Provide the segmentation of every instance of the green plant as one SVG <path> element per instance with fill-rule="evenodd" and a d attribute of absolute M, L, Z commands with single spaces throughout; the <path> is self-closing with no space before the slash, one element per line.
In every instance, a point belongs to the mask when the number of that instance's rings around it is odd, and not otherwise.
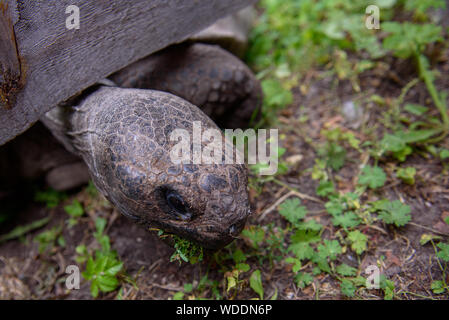
<path fill-rule="evenodd" d="M 188 240 L 179 237 L 175 235 L 172 236 L 174 243 L 174 247 L 175 251 L 170 258 L 170 262 L 177 261 L 181 262 L 181 259 L 186 262 L 191 262 L 189 263 L 194 264 L 203 260 L 203 248 L 200 246 Z"/>
<path fill-rule="evenodd" d="M 281 223 L 275 219 L 268 226 L 248 225 L 242 233 L 243 242 L 235 244 L 214 255 L 214 262 L 223 274 L 223 296 L 233 299 L 248 284 L 261 299 L 265 293 L 262 284 L 263 271 L 267 264 L 273 267 L 273 261 L 287 264 L 297 286 L 303 288 L 315 282 L 316 297 L 319 298 L 321 276 L 330 277 L 339 282 L 342 295 L 353 298 L 363 291 L 366 279 L 359 275 L 362 255 L 377 245 L 370 242 L 373 230 L 383 231 L 381 223 L 402 227 L 411 221 L 411 207 L 398 200 L 382 199 L 382 195 L 398 182 L 391 178 L 396 178 L 407 184 L 416 184 L 416 168 L 394 165 L 389 161 L 402 162 L 413 153 L 421 155 L 424 150 L 445 161 L 449 155 L 442 146 L 432 145 L 445 135 L 445 94 L 435 90 L 435 74 L 430 67 L 435 51 L 440 47 L 432 45 L 440 42 L 444 31 L 429 23 L 424 14 L 428 8 L 440 6 L 439 0 L 428 1 L 381 0 L 375 1 L 353 0 L 261 0 L 259 6 L 263 9 L 250 38 L 250 45 L 246 59 L 256 71 L 264 92 L 262 121 L 256 125 L 277 123 L 276 113 L 283 114 L 279 126 L 285 123 L 288 129 L 301 135 L 305 142 L 315 149 L 318 156 L 313 167 L 300 172 L 301 177 L 308 173 L 318 182 L 316 193 L 321 199 L 312 198 L 313 206 L 306 194 L 301 194 L 293 182 L 296 170 L 280 160 L 286 152 L 290 153 L 292 142 L 287 139 L 277 153 L 281 168 L 275 176 L 259 176 L 257 171 L 265 165 L 251 166 L 250 186 L 258 195 L 272 191 L 271 186 L 276 185 L 292 192 L 278 207 L 279 216 L 285 219 Z M 377 114 L 361 122 L 362 131 L 353 132 L 343 127 L 339 119 L 325 123 L 318 142 L 294 126 L 298 124 L 306 125 L 310 114 L 300 107 L 295 119 L 286 119 L 291 113 L 282 109 L 307 95 L 315 79 L 331 78 L 333 87 L 346 80 L 359 95 L 354 101 L 369 112 L 372 104 L 384 114 L 380 122 L 375 122 Z M 409 59 L 417 66 L 418 77 L 405 85 L 397 98 L 364 92 L 365 79 L 359 80 L 359 75 L 371 69 L 373 73 L 384 72 L 389 68 L 382 59 L 391 53 L 400 60 Z M 422 80 L 440 114 L 434 117 L 427 100 L 419 101 L 425 105 L 406 102 L 407 93 Z M 370 3 L 381 7 L 381 30 L 368 30 L 364 25 L 365 9 Z M 200 298 L 201 291 L 192 284 L 175 294 L 174 298 Z M 395 295 L 395 283 L 382 276 L 381 287 L 385 299 L 393 299 Z M 413 10 L 413 22 L 392 22 L 398 10 Z M 350 266 L 341 262 L 342 255 L 350 250 L 355 254 L 358 263 Z M 347 173 L 355 163 L 361 168 L 358 179 L 348 180 Z M 444 262 L 446 246 L 435 245 L 438 260 Z M 331 224 L 324 226 L 317 222 L 329 219 Z M 444 282 L 434 284 L 432 288 L 444 288 Z M 398 15 L 402 21 L 411 15 Z M 325 208 L 317 208 L 323 200 Z M 290 198 L 296 191 L 299 198 Z M 318 66 L 311 75 L 312 66 Z M 268 213 L 274 209 L 269 205 Z"/>
<path fill-rule="evenodd" d="M 7 241 L 17 238 L 23 237 L 26 234 L 37 229 L 41 228 L 50 222 L 50 217 L 45 217 L 47 218 L 40 219 L 32 222 L 26 225 L 24 225 L 18 226 L 6 234 L 0 236 L 0 244 Z"/>
<path fill-rule="evenodd" d="M 384 199 L 385 200 L 380 200 L 372 203 L 373 209 L 378 212 L 379 218 L 388 224 L 393 224 L 398 227 L 403 226 L 408 223 L 411 219 L 410 214 L 411 210 L 410 206 L 403 204 L 398 200 L 391 201 Z"/>
<path fill-rule="evenodd" d="M 67 195 L 65 193 L 56 191 L 56 190 L 50 188 L 44 191 L 37 191 L 34 196 L 34 200 L 38 202 L 45 203 L 48 209 L 56 207 L 59 203 L 65 199 L 66 199 Z"/>
<path fill-rule="evenodd" d="M 65 241 L 63 236 L 62 235 L 62 226 L 56 226 L 52 228 L 42 232 L 35 237 L 34 241 L 38 243 L 38 249 L 41 254 L 52 248 L 56 242 L 59 246 L 64 247 L 65 245 Z"/>
<path fill-rule="evenodd" d="M 265 232 L 263 228 L 255 226 L 249 226 L 242 231 L 242 236 L 247 238 L 248 239 L 250 244 L 254 249 L 258 250 L 260 245 L 261 245 L 265 238 Z"/>
<path fill-rule="evenodd" d="M 411 185 L 415 184 L 415 181 L 416 169 L 412 167 L 408 167 L 406 168 L 399 168 L 396 173 L 397 177 L 403 181 L 405 183 Z"/>
<path fill-rule="evenodd" d="M 260 270 L 256 270 L 251 274 L 250 279 L 250 286 L 259 296 L 262 301 L 264 296 L 264 291 L 262 283 Z"/>
<path fill-rule="evenodd" d="M 170 238 L 172 244 L 175 250 L 170 258 L 170 262 L 178 261 L 181 265 L 182 261 L 187 262 L 194 264 L 203 260 L 203 247 L 193 242 L 173 234 L 166 233 L 160 229 L 154 229 L 157 233 L 160 238 Z"/>
<path fill-rule="evenodd" d="M 422 24 L 420 25 L 408 22 L 398 23 L 400 22 L 387 22 L 383 24 L 383 29 L 390 34 L 384 39 L 383 44 L 384 48 L 392 51 L 394 55 L 403 59 L 412 58 L 416 61 L 419 76 L 425 84 L 430 95 L 441 116 L 442 121 L 434 130 L 430 136 L 440 134 L 439 139 L 433 139 L 433 141 L 439 140 L 446 136 L 449 130 L 449 117 L 447 111 L 446 99 L 447 93 L 439 93 L 436 88 L 434 82 L 435 78 L 434 74 L 430 69 L 430 64 L 428 59 L 425 54 L 425 49 L 428 44 L 438 42 L 443 40 L 442 35 L 442 28 L 433 24 Z M 431 138 L 427 136 L 425 139 Z"/>
<path fill-rule="evenodd" d="M 360 204 L 359 195 L 355 193 L 348 193 L 343 195 L 333 195 L 329 196 L 329 201 L 325 203 L 325 207 L 327 211 L 332 217 L 332 223 L 336 226 L 340 226 L 345 229 L 349 228 L 353 228 L 357 226 L 362 222 L 359 216 L 356 212 L 360 209 Z"/>
<path fill-rule="evenodd" d="M 432 244 L 435 253 L 435 257 L 438 265 L 442 273 L 442 280 L 435 280 L 431 283 L 431 287 L 432 291 L 436 294 L 441 294 L 445 292 L 445 291 L 449 292 L 449 286 L 446 280 L 447 263 L 449 262 L 449 243 L 445 243 L 441 241 L 442 237 L 431 234 L 424 234 L 421 236 L 420 243 L 422 246 L 429 242 Z M 449 226 L 449 217 L 445 221 Z M 436 240 L 440 240 L 438 244 L 434 244 Z"/>
<path fill-rule="evenodd" d="M 368 240 L 367 236 L 359 231 L 360 230 L 356 230 L 348 233 L 348 237 L 347 237 L 351 244 L 351 249 L 357 253 L 359 255 L 363 253 L 367 248 L 367 244 Z"/>
<path fill-rule="evenodd" d="M 307 211 L 306 207 L 300 205 L 301 201 L 297 198 L 293 198 L 295 199 L 288 199 L 283 202 L 279 207 L 279 213 L 285 218 L 294 226 L 298 226 L 301 220 L 306 216 L 307 212 Z"/>
<path fill-rule="evenodd" d="M 84 215 L 84 210 L 81 204 L 78 200 L 74 199 L 71 204 L 64 206 L 64 210 L 70 217 L 68 221 L 69 228 L 77 224 L 80 217 Z"/>
<path fill-rule="evenodd" d="M 427 18 L 427 11 L 431 8 L 445 8 L 446 4 L 444 0 L 428 0 L 424 1 L 418 0 L 402 0 L 401 2 L 404 6 L 406 10 L 413 11 L 414 13 L 415 18 L 419 20 L 426 20 Z"/>
<path fill-rule="evenodd" d="M 95 221 L 96 230 L 94 236 L 97 242 L 100 246 L 100 249 L 95 250 L 94 254 L 91 254 L 83 244 L 75 249 L 79 255 L 77 261 L 80 262 L 86 261 L 86 265 L 85 269 L 82 273 L 82 275 L 86 280 L 91 282 L 91 293 L 94 298 L 98 297 L 99 292 L 110 292 L 116 290 L 120 284 L 120 279 L 127 279 L 123 274 L 123 262 L 120 261 L 116 251 L 111 249 L 110 241 L 108 236 L 104 232 L 107 222 L 105 218 L 97 218 Z"/>
<path fill-rule="evenodd" d="M 387 178 L 385 173 L 382 168 L 378 167 L 372 167 L 367 165 L 363 168 L 360 176 L 359 177 L 358 183 L 361 185 L 365 185 L 372 189 L 375 189 L 383 186 L 384 185 Z"/>

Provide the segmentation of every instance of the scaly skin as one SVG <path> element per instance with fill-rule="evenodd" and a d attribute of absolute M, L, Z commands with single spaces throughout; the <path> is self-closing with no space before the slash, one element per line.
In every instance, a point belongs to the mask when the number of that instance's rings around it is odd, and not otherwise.
<path fill-rule="evenodd" d="M 188 130 L 191 134 L 193 121 L 201 121 L 203 132 L 209 128 L 219 129 L 196 105 L 215 120 L 222 128 L 246 127 L 253 112 L 261 106 L 261 87 L 248 67 L 236 57 L 215 45 L 195 44 L 182 44 L 168 48 L 141 60 L 109 77 L 118 86 L 166 91 L 123 89 L 112 87 L 102 87 L 92 93 L 83 95 L 84 99 L 66 107 L 58 107 L 49 112 L 43 121 L 68 150 L 81 156 L 88 166 L 93 180 L 100 191 L 125 215 L 146 226 L 156 227 L 194 241 L 207 248 L 218 248 L 230 242 L 241 230 L 249 213 L 246 166 L 240 165 L 174 165 L 168 155 L 175 142 L 169 141 L 170 132 L 178 128 Z M 176 209 L 172 202 L 181 206 L 185 214 Z"/>
<path fill-rule="evenodd" d="M 247 191 L 247 172 L 245 166 L 224 164 L 176 165 L 170 160 L 170 149 L 178 142 L 169 140 L 170 132 L 176 128 L 185 129 L 192 133 L 192 123 L 200 120 L 203 132 L 209 128 L 219 129 L 202 111 L 187 101 L 168 93 L 151 90 L 129 89 L 110 87 L 101 87 L 96 91 L 90 94 L 77 106 L 67 108 L 63 114 L 65 127 L 60 129 L 65 137 L 65 145 L 70 144 L 73 148 L 85 161 L 96 186 L 123 214 L 141 224 L 160 228 L 196 242 L 207 248 L 214 249 L 225 245 L 240 233 L 250 212 Z"/>
<path fill-rule="evenodd" d="M 262 91 L 259 83 L 249 68 L 235 56 L 215 45 L 195 43 L 172 46 L 139 61 L 114 74 L 109 78 L 120 87 L 148 89 L 153 89 L 168 92 L 183 98 L 198 107 L 216 122 L 220 128 L 242 128 L 247 127 L 254 111 L 260 109 L 262 98 Z"/>

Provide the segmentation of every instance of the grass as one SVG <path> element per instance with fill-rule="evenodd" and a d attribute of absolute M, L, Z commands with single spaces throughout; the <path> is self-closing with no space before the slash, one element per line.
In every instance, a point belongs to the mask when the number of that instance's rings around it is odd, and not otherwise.
<path fill-rule="evenodd" d="M 329 274 L 340 283 L 341 294 L 348 297 L 355 297 L 356 293 L 364 290 L 365 280 L 361 275 L 359 267 L 351 267 L 345 264 L 335 265 L 336 258 L 349 249 L 357 255 L 359 263 L 361 255 L 368 249 L 370 238 L 362 231 L 375 226 L 378 221 L 399 229 L 411 221 L 411 207 L 399 200 L 381 199 L 374 201 L 365 201 L 392 178 L 378 163 L 390 160 L 391 155 L 397 162 L 395 177 L 406 184 L 414 185 L 416 180 L 416 169 L 412 167 L 399 167 L 400 163 L 422 148 L 437 150 L 441 153 L 445 149 L 438 145 L 448 134 L 448 118 L 445 92 L 439 92 L 435 84 L 437 73 L 432 69 L 427 49 L 443 41 L 445 34 L 441 27 L 432 23 L 427 13 L 427 9 L 444 7 L 444 1 L 369 1 L 287 1 L 265 0 L 260 2 L 264 10 L 252 34 L 247 60 L 261 79 L 265 97 L 263 109 L 263 124 L 279 126 L 276 120 L 280 111 L 292 102 L 291 88 L 299 85 L 310 68 L 325 68 L 340 81 L 349 80 L 355 93 L 360 92 L 359 75 L 375 67 L 383 59 L 392 56 L 402 60 L 410 60 L 416 67 L 417 78 L 405 85 L 400 96 L 388 103 L 395 112 L 389 113 L 392 132 L 385 126 L 380 144 L 373 141 L 359 141 L 353 132 L 341 128 L 325 129 L 320 134 L 326 141 L 314 148 L 318 156 L 315 165 L 311 170 L 313 178 L 319 181 L 316 196 L 326 199 L 325 208 L 337 230 L 334 234 L 335 239 L 324 239 L 324 226 L 312 218 L 306 219 L 309 213 L 298 197 L 286 199 L 278 207 L 278 212 L 288 223 L 287 228 L 290 238 L 282 240 L 289 245 L 283 261 L 291 265 L 297 287 L 303 288 L 310 285 L 323 274 Z M 335 188 L 335 176 L 347 163 L 349 148 L 365 156 L 359 173 L 355 190 L 348 192 L 341 192 Z M 423 82 L 434 106 L 440 115 L 439 119 L 431 115 L 430 107 L 417 104 L 404 103 L 405 95 L 419 82 Z M 382 10 L 382 32 L 363 28 L 364 10 L 368 4 L 377 4 Z M 242 235 L 252 241 L 254 249 L 260 249 L 262 234 L 258 236 L 251 225 Z M 395 297 L 394 283 L 384 278 L 380 285 L 387 300 Z M 439 280 L 431 285 L 434 293 L 443 293 L 447 288 L 446 282 Z M 442 242 L 435 250 L 437 259 L 447 258 L 446 254 L 447 246 Z M 397 13 L 407 16 L 412 13 L 411 21 L 392 21 Z M 274 179 L 253 177 L 258 183 L 267 184 Z M 385 99 L 376 95 L 375 99 L 378 103 L 385 104 Z M 444 275 L 447 267 L 439 264 Z M 419 116 L 418 122 L 411 116 Z"/>
<path fill-rule="evenodd" d="M 406 231 L 413 226 L 424 227 L 411 220 L 417 213 L 404 195 L 408 193 L 425 200 L 416 190 L 437 176 L 442 182 L 447 176 L 449 153 L 447 138 L 449 126 L 445 92 L 439 89 L 438 57 L 443 56 L 448 32 L 433 22 L 428 10 L 443 7 L 444 1 L 357 0 L 260 0 L 260 17 L 251 34 L 246 60 L 261 81 L 264 94 L 262 121 L 255 126 L 280 128 L 279 171 L 274 176 L 258 176 L 258 165 L 250 168 L 250 194 L 256 211 L 238 240 L 212 255 L 206 254 L 200 247 L 178 237 L 159 232 L 159 237 L 171 237 L 174 249 L 172 257 L 165 259 L 182 268 L 188 263 L 195 264 L 196 272 L 177 288 L 171 287 L 167 296 L 173 299 L 234 299 L 245 298 L 268 299 L 305 297 L 309 298 L 402 299 L 411 296 L 424 299 L 446 298 L 449 294 L 448 279 L 449 245 L 447 237 L 426 228 L 420 241 L 423 248 L 433 250 L 429 269 L 432 277 L 421 291 L 405 289 L 400 275 L 380 277 L 378 290 L 367 286 L 366 260 L 375 257 L 369 265 L 385 272 L 387 264 L 395 261 L 394 252 L 381 246 L 404 240 L 410 246 Z M 75 199 L 63 206 L 68 215 L 67 225 L 72 228 L 86 220 L 94 223 L 93 242 L 87 245 L 84 239 L 76 249 L 78 263 L 83 264 L 83 278 L 89 282 L 93 298 L 119 290 L 120 297 L 126 283 L 136 284 L 125 272 L 126 264 L 113 248 L 106 229 L 109 219 L 93 213 L 107 205 L 96 200 L 98 193 L 92 184 L 86 188 L 87 199 Z M 355 107 L 361 107 L 369 117 L 361 118 L 358 127 L 345 125 L 332 110 L 320 110 L 318 116 L 308 109 L 308 101 L 297 101 L 310 93 L 314 82 L 328 80 L 335 91 L 347 84 Z M 409 78 L 395 82 L 396 91 L 368 91 L 364 76 L 387 75 L 390 66 L 409 65 Z M 51 254 L 53 246 L 59 247 L 60 228 L 45 230 L 37 239 L 43 251 Z M 381 30 L 365 29 L 365 7 L 376 3 L 381 8 Z M 66 195 L 47 190 L 36 195 L 36 200 L 52 208 L 66 199 Z M 441 172 L 424 172 L 415 159 L 423 159 L 437 165 Z M 42 225 L 38 225 L 10 233 L 16 238 Z M 425 99 L 415 100 L 417 87 Z"/>

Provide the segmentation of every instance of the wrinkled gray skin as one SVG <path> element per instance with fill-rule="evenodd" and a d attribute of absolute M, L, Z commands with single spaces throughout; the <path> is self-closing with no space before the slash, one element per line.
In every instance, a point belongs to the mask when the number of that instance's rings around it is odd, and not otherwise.
<path fill-rule="evenodd" d="M 143 225 L 157 227 L 196 242 L 207 248 L 214 249 L 227 244 L 240 233 L 250 212 L 247 191 L 247 174 L 245 165 L 187 165 L 183 164 L 175 165 L 171 162 L 169 153 L 176 141 L 170 141 L 169 136 L 171 131 L 178 127 L 192 132 L 193 121 L 200 121 L 203 131 L 209 128 L 219 128 L 203 112 L 189 102 L 171 94 L 154 90 L 124 89 L 112 87 L 102 87 L 91 94 L 76 107 L 66 108 L 62 116 L 65 120 L 65 144 L 70 144 L 85 161 L 96 186 L 123 214 Z"/>

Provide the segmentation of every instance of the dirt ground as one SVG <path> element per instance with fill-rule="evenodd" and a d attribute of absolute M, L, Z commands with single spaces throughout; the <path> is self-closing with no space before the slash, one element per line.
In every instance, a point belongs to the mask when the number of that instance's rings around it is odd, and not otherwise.
<path fill-rule="evenodd" d="M 99 198 L 75 227 L 69 229 L 65 222 L 68 217 L 62 207 L 76 197 L 87 209 L 91 200 L 84 189 L 71 192 L 69 198 L 52 210 L 36 202 L 24 192 L 19 192 L 9 203 L 19 211 L 13 220 L 1 226 L 0 235 L 14 228 L 50 215 L 51 220 L 45 229 L 62 224 L 65 247 L 54 246 L 49 253 L 39 254 L 37 243 L 32 240 L 42 229 L 27 234 L 23 237 L 0 244 L 0 294 L 1 298 L 50 299 L 91 299 L 89 283 L 83 281 L 80 290 L 65 290 L 66 265 L 75 264 L 75 247 L 82 243 L 93 247 L 94 216 L 108 217 L 107 233 L 127 272 L 136 282 L 136 287 L 125 282 L 122 287 L 122 298 L 127 299 L 170 299 L 188 283 L 196 284 L 207 272 L 209 279 L 217 280 L 224 297 L 235 299 L 250 299 L 256 296 L 245 279 L 241 289 L 235 295 L 226 295 L 223 266 L 207 254 L 203 262 L 193 265 L 168 261 L 174 250 L 152 234 L 128 220 Z M 350 251 L 340 256 L 338 261 L 354 266 L 360 262 L 359 271 L 383 257 L 380 270 L 395 283 L 395 297 L 399 299 L 448 299 L 449 295 L 435 295 L 430 288 L 431 282 L 442 278 L 442 273 L 435 259 L 435 252 L 430 244 L 422 246 L 419 241 L 423 234 L 433 234 L 445 237 L 449 236 L 449 226 L 442 221 L 449 213 L 449 177 L 439 160 L 413 155 L 404 163 L 417 169 L 417 182 L 411 186 L 395 181 L 390 181 L 372 196 L 400 199 L 411 206 L 412 221 L 404 227 L 396 228 L 379 222 L 363 230 L 369 239 L 368 250 L 359 257 Z M 336 125 L 353 130 L 360 139 L 364 139 L 361 132 L 354 129 L 354 122 L 342 116 L 341 106 L 348 101 L 358 101 L 375 93 L 387 98 L 397 97 L 402 87 L 417 74 L 410 73 L 409 66 L 392 59 L 390 68 L 384 70 L 380 67 L 362 74 L 360 78 L 361 93 L 355 95 L 348 81 L 337 81 L 335 76 L 328 76 L 324 70 L 311 70 L 301 85 L 293 89 L 294 103 L 280 113 L 278 127 L 285 136 L 281 143 L 287 151 L 283 158 L 299 155 L 301 160 L 291 167 L 288 173 L 279 178 L 285 184 L 313 198 L 318 183 L 310 178 L 310 170 L 316 157 L 313 144 L 321 141 L 320 130 L 326 125 Z M 325 274 L 315 277 L 313 284 L 302 289 L 296 286 L 291 268 L 283 263 L 264 260 L 260 266 L 266 298 L 277 292 L 277 299 L 343 299 L 335 279 Z M 286 226 L 286 221 L 274 210 L 266 210 L 290 191 L 284 186 L 271 182 L 264 185 L 260 196 L 250 190 L 253 213 L 247 225 L 263 225 Z M 355 179 L 364 155 L 349 153 L 347 164 L 334 176 L 339 190 L 351 190 L 355 184 Z M 338 230 L 332 225 L 322 202 L 303 199 L 302 204 L 306 206 L 311 216 L 326 227 L 322 237 L 334 238 Z M 364 103 L 363 124 L 368 128 L 376 123 L 383 111 L 379 105 Z M 424 103 L 428 98 L 424 85 L 417 85 L 406 95 L 406 102 Z M 355 297 L 361 299 L 383 299 L 382 290 L 360 290 Z M 440 69 L 444 74 L 437 85 L 441 88 L 449 87 L 449 62 L 440 63 Z M 224 254 L 237 248 L 248 251 L 247 239 L 240 238 L 217 254 Z M 212 297 L 211 288 L 205 288 L 198 297 Z M 299 126 L 295 120 L 301 116 L 308 116 L 307 122 Z M 118 292 L 99 295 L 103 299 L 114 299 Z M 250 265 L 258 263 L 257 257 L 251 256 L 247 261 Z M 389 163 L 381 163 L 385 170 L 389 172 Z M 442 145 L 449 148 L 447 139 Z"/>

